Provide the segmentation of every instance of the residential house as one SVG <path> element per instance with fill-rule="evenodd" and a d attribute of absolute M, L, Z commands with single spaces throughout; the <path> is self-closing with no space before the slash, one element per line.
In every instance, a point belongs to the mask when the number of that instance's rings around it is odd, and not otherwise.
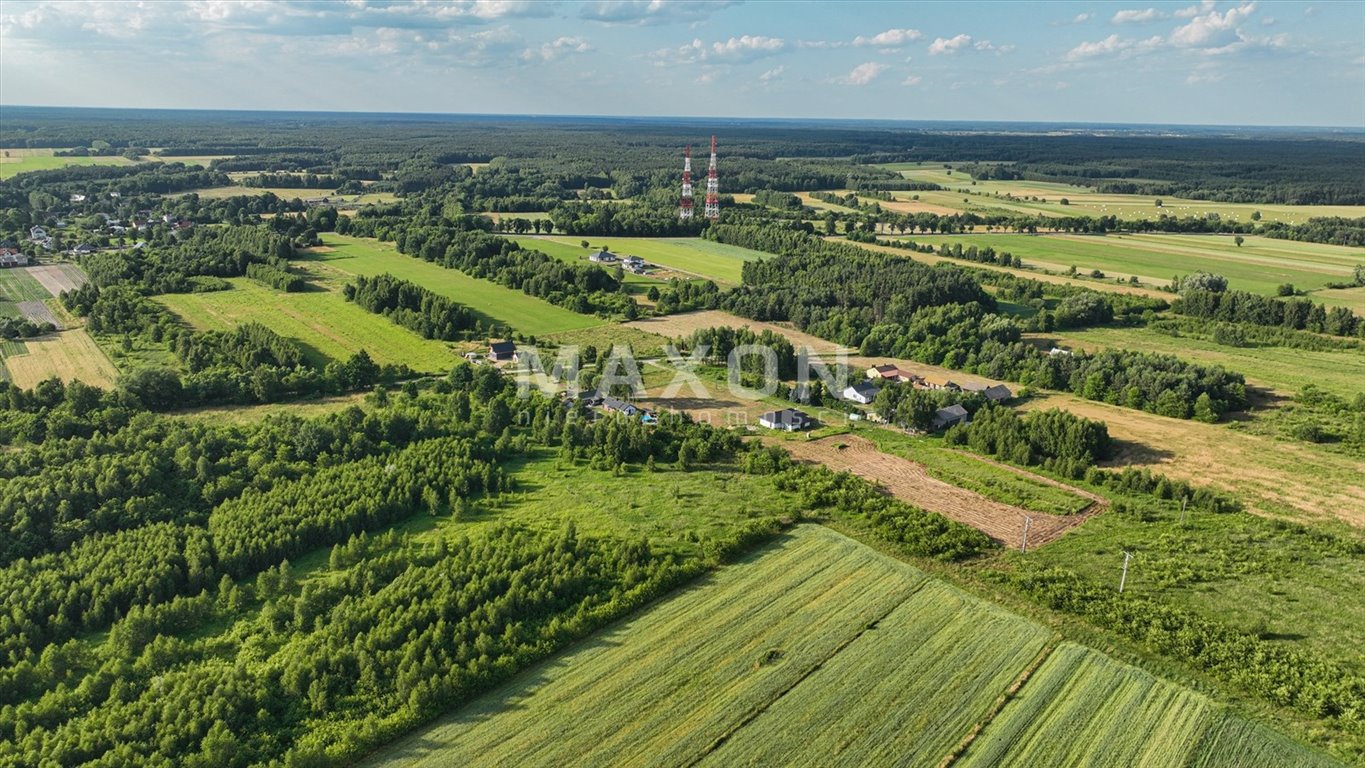
<path fill-rule="evenodd" d="M 880 389 L 868 382 L 859 382 L 844 389 L 842 395 L 844 399 L 861 404 L 870 404 L 875 398 Z"/>
<path fill-rule="evenodd" d="M 491 342 L 487 358 L 493 362 L 511 361 L 515 360 L 516 348 L 515 343 L 509 340 Z"/>
<path fill-rule="evenodd" d="M 988 401 L 998 404 L 1006 402 L 1013 397 L 1012 391 L 1006 386 L 1002 384 L 998 384 L 986 388 L 981 393 Z"/>
<path fill-rule="evenodd" d="M 961 387 L 950 379 L 945 375 L 931 373 L 920 377 L 919 386 L 926 389 L 937 390 L 949 390 L 960 391 Z"/>
<path fill-rule="evenodd" d="M 602 399 L 602 406 L 606 411 L 621 413 L 627 416 L 634 416 L 641 413 L 641 409 L 630 403 L 611 396 L 604 396 Z"/>
<path fill-rule="evenodd" d="M 48 239 L 49 235 L 45 228 L 41 226 L 33 226 L 30 230 L 30 240 L 35 241 L 40 241 Z"/>
<path fill-rule="evenodd" d="M 964 424 L 970 421 L 970 413 L 960 404 L 955 404 L 937 410 L 933 419 L 933 430 L 938 431 L 960 423 Z"/>
<path fill-rule="evenodd" d="M 1055 357 L 1061 355 L 1070 356 L 1074 353 L 1068 350 L 1053 346 L 1047 354 L 1051 357 Z"/>
<path fill-rule="evenodd" d="M 96 247 L 87 243 L 83 243 L 76 246 L 70 250 L 70 253 L 74 255 L 86 255 L 94 253 L 98 250 Z"/>
<path fill-rule="evenodd" d="M 0 267 L 12 267 L 27 266 L 29 262 L 28 256 L 22 253 L 10 243 L 5 245 L 0 245 Z"/>
<path fill-rule="evenodd" d="M 594 263 L 613 264 L 618 261 L 617 256 L 611 253 L 605 248 L 598 252 L 594 253 L 589 256 L 589 260 Z"/>
<path fill-rule="evenodd" d="M 875 380 L 897 380 L 900 374 L 900 370 L 896 365 L 884 364 L 869 368 L 866 373 L 867 378 Z"/>
<path fill-rule="evenodd" d="M 765 428 L 789 431 L 807 430 L 813 426 L 814 420 L 807 414 L 799 410 L 788 408 L 780 410 L 764 413 L 759 417 L 759 424 Z"/>

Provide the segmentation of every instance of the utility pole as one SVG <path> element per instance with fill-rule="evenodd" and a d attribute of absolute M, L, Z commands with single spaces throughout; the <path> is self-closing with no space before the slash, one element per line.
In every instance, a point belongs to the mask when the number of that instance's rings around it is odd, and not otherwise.
<path fill-rule="evenodd" d="M 1124 559 L 1121 578 L 1119 588 L 1119 593 L 1122 594 L 1126 584 L 1126 578 L 1128 573 L 1129 563 L 1131 556 L 1130 552 L 1124 551 Z"/>
<path fill-rule="evenodd" d="M 1188 502 L 1188 496 L 1184 496 L 1182 500 L 1182 505 L 1180 519 L 1180 526 L 1183 527 L 1185 523 L 1186 515 L 1186 510 Z"/>
<path fill-rule="evenodd" d="M 1032 519 L 1030 516 L 1025 516 L 1025 520 L 1021 548 L 1021 552 L 1027 552 L 1028 534 Z"/>

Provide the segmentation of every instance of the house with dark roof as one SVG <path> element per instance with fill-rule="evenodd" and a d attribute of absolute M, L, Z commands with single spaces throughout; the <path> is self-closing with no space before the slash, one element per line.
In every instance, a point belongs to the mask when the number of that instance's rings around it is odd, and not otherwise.
<path fill-rule="evenodd" d="M 796 409 L 787 408 L 761 414 L 759 418 L 759 424 L 766 428 L 787 431 L 794 431 L 810 429 L 814 425 L 814 421 L 808 414 Z"/>
<path fill-rule="evenodd" d="M 610 396 L 604 396 L 602 399 L 602 406 L 606 411 L 621 413 L 628 416 L 634 416 L 641 413 L 641 409 L 629 402 Z"/>
<path fill-rule="evenodd" d="M 515 343 L 509 340 L 503 340 L 490 343 L 488 355 L 487 356 L 490 361 L 495 362 L 510 361 L 515 360 L 516 352 L 516 348 Z"/>
<path fill-rule="evenodd" d="M 618 260 L 616 255 L 609 252 L 606 248 L 602 248 L 599 252 L 594 253 L 589 256 L 589 261 L 596 263 L 607 264 L 615 264 Z"/>
<path fill-rule="evenodd" d="M 862 404 L 870 404 L 880 390 L 875 386 L 868 382 L 859 382 L 844 389 L 842 393 L 843 398 L 850 401 Z"/>
<path fill-rule="evenodd" d="M 930 373 L 921 377 L 917 385 L 925 389 L 938 390 L 959 390 L 962 388 L 945 375 Z"/>
<path fill-rule="evenodd" d="M 989 401 L 993 403 L 1003 403 L 1009 400 L 1013 397 L 1012 391 L 1006 386 L 1002 384 L 998 384 L 985 388 L 981 394 Z"/>
<path fill-rule="evenodd" d="M 960 404 L 955 404 L 937 410 L 933 420 L 933 427 L 934 431 L 942 430 L 959 423 L 964 424 L 970 421 L 970 413 Z"/>

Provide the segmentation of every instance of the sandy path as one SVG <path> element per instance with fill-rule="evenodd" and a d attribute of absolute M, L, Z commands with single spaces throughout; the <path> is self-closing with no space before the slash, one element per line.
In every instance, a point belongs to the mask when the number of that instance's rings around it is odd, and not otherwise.
<path fill-rule="evenodd" d="M 1029 528 L 1029 547 L 1041 545 L 1057 538 L 1103 508 L 1101 504 L 1094 504 L 1081 514 L 1066 516 L 1032 513 L 1017 507 L 990 500 L 972 491 L 957 487 L 932 477 L 921 464 L 879 451 L 871 441 L 852 435 L 841 435 L 810 441 L 768 441 L 788 449 L 796 459 L 823 464 L 833 470 L 844 470 L 879 484 L 898 499 L 978 529 L 1007 546 L 1019 546 L 1022 540 L 1026 517 L 1032 518 Z M 1054 482 L 1050 482 L 1098 502 L 1100 497 Z M 1011 470 L 1036 480 L 1048 481 L 1035 475 L 1006 467 Z"/>

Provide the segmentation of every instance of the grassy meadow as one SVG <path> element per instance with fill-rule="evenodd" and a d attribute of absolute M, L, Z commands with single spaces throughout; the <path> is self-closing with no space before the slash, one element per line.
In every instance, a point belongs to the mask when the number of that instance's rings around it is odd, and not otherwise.
<path fill-rule="evenodd" d="M 1365 206 L 1335 205 L 1294 205 L 1247 203 L 1225 203 L 1161 196 L 1162 206 L 1156 205 L 1157 196 L 1100 193 L 1090 188 L 1061 183 L 1025 180 L 973 181 L 965 172 L 944 168 L 942 163 L 891 163 L 878 166 L 896 171 L 909 180 L 935 183 L 946 187 L 943 191 L 895 192 L 897 199 L 909 200 L 918 194 L 920 203 L 976 213 L 1012 213 L 1061 217 L 1083 215 L 1097 216 L 1112 215 L 1122 219 L 1154 219 L 1163 214 L 1176 217 L 1216 215 L 1233 221 L 1250 222 L 1253 212 L 1260 212 L 1262 221 L 1301 223 L 1312 217 L 1337 216 L 1356 218 L 1365 216 Z"/>
<path fill-rule="evenodd" d="M 638 256 L 647 261 L 690 276 L 707 278 L 723 285 L 736 285 L 740 283 L 742 266 L 747 261 L 763 258 L 766 254 L 745 248 L 710 241 L 699 238 L 641 238 L 547 236 L 513 238 L 524 247 L 540 250 L 554 257 L 569 260 L 586 259 L 590 253 L 604 246 L 619 256 Z M 583 249 L 580 242 L 585 239 L 593 246 L 589 249 Z"/>
<path fill-rule="evenodd" d="M 335 270 L 348 275 L 373 276 L 386 273 L 415 283 L 464 305 L 494 322 L 508 326 L 526 334 L 535 335 L 586 328 L 604 324 L 602 319 L 576 313 L 521 292 L 413 257 L 399 253 L 394 245 L 372 239 L 328 234 L 323 237 L 324 247 L 310 252 L 306 258 L 325 269 Z"/>
<path fill-rule="evenodd" d="M 19 174 L 33 171 L 50 170 L 76 165 L 86 166 L 91 165 L 129 165 L 132 161 L 121 156 L 79 157 L 57 157 L 53 155 L 54 149 L 18 148 L 0 149 L 0 180 L 7 179 Z"/>
<path fill-rule="evenodd" d="M 117 371 L 110 359 L 83 328 L 73 328 L 35 338 L 6 342 L 0 349 L 0 359 L 10 381 L 21 388 L 30 389 L 42 381 L 55 376 L 66 382 L 78 380 L 90 385 L 105 388 L 112 387 L 117 377 Z"/>
<path fill-rule="evenodd" d="M 458 358 L 447 344 L 423 338 L 380 315 L 371 313 L 343 298 L 340 289 L 345 280 L 334 273 L 326 274 L 315 265 L 299 264 L 313 289 L 294 293 L 277 291 L 247 278 L 229 278 L 230 290 L 203 293 L 162 295 L 154 297 L 198 330 L 227 330 L 249 322 L 262 322 L 278 333 L 299 343 L 310 362 L 321 365 L 334 361 L 343 361 L 362 348 L 379 364 L 405 364 L 418 371 L 439 372 L 448 370 Z"/>
<path fill-rule="evenodd" d="M 1064 271 L 1074 265 L 1082 274 L 1098 268 L 1112 278 L 1126 278 L 1132 274 L 1148 285 L 1168 285 L 1173 277 L 1196 271 L 1213 272 L 1227 277 L 1231 288 L 1272 295 L 1281 284 L 1290 283 L 1300 290 L 1319 289 L 1332 282 L 1349 282 L 1355 264 L 1365 263 L 1365 249 L 1248 236 L 1239 248 L 1230 235 L 1116 234 L 1104 235 L 1029 235 L 1011 234 L 929 235 L 905 236 L 921 244 L 989 247 L 1021 257 L 1026 264 L 1053 271 Z"/>

